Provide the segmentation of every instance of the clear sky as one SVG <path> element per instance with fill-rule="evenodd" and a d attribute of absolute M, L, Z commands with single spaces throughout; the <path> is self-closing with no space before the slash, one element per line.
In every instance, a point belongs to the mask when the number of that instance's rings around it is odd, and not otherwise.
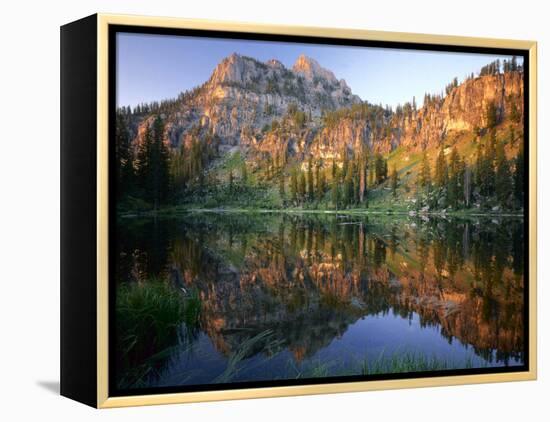
<path fill-rule="evenodd" d="M 482 66 L 498 58 L 502 61 L 511 57 L 464 53 L 449 53 L 406 50 L 273 42 L 142 34 L 118 33 L 117 40 L 117 106 L 130 105 L 175 97 L 181 92 L 199 85 L 207 80 L 218 63 L 233 52 L 263 61 L 276 58 L 290 69 L 300 53 L 313 58 L 324 67 L 332 71 L 338 79 L 345 79 L 354 94 L 371 103 L 395 106 L 411 100 L 415 95 L 417 104 L 421 105 L 425 93 L 439 94 L 454 77 L 458 77 L 459 81 L 472 72 L 477 73 Z"/>

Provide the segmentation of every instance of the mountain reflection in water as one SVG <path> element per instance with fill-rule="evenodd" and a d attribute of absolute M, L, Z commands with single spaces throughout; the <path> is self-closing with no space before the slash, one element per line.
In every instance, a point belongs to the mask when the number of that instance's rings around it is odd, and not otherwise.
<path fill-rule="evenodd" d="M 120 219 L 117 225 L 116 280 L 120 286 L 146 285 L 153 279 L 164 280 L 183 300 L 193 292 L 201 306 L 196 323 L 183 322 L 169 335 L 167 341 L 129 353 L 117 346 L 117 383 L 123 388 L 266 380 L 369 373 L 377 363 L 379 372 L 406 372 L 409 367 L 393 363 L 381 366 L 381 355 L 399 362 L 399 355 L 411 360 L 443 362 L 441 369 L 517 365 L 523 364 L 524 251 L 523 220 L 518 218 L 481 219 L 431 218 L 427 221 L 402 217 L 364 217 L 316 214 L 193 213 L 174 219 Z M 118 329 L 117 341 L 128 334 Z"/>

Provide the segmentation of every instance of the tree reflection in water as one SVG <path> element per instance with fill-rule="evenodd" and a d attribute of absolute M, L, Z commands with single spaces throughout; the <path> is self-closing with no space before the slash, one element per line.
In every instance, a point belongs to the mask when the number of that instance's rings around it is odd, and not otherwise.
<path fill-rule="evenodd" d="M 524 250 L 523 219 L 471 219 L 439 218 L 421 219 L 332 215 L 205 213 L 167 220 L 124 220 L 118 224 L 116 276 L 118 283 L 144 283 L 153 278 L 165 279 L 184 295 L 196 290 L 200 301 L 199 334 L 193 347 L 177 347 L 180 337 L 174 336 L 175 353 L 147 376 L 146 385 L 194 384 L 216 382 L 234 366 L 236 370 L 222 381 L 243 381 L 293 377 L 310 367 L 324 368 L 319 375 L 355 374 L 365 358 L 382 350 L 418 350 L 453 362 L 452 367 L 517 365 L 523 363 Z M 399 333 L 404 329 L 417 331 L 405 341 Z M 395 329 L 397 321 L 406 325 Z"/>

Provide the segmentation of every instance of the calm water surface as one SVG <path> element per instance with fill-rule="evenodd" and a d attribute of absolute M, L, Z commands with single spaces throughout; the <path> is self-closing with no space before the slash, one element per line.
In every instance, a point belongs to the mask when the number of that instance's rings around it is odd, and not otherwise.
<path fill-rule="evenodd" d="M 373 373 L 418 370 L 522 365 L 523 361 L 524 245 L 522 218 L 457 219 L 453 218 L 359 217 L 316 214 L 312 215 L 215 213 L 194 213 L 172 219 L 120 219 L 117 225 L 117 381 L 120 388 L 186 385 L 227 382 L 320 377 Z M 185 317 L 172 318 L 163 307 L 173 299 L 185 303 Z M 123 312 L 153 308 L 152 315 L 143 310 L 142 325 L 134 329 Z M 160 298 L 148 293 L 149 286 L 162 284 Z M 129 290 L 140 298 L 123 299 Z"/>

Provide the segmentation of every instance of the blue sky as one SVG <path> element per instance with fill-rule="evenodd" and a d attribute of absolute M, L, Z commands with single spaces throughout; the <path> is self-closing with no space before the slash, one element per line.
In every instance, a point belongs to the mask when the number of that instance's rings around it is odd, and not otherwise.
<path fill-rule="evenodd" d="M 472 72 L 476 73 L 484 65 L 496 59 L 509 59 L 509 56 L 495 56 L 482 54 L 430 52 L 422 51 L 272 42 L 142 34 L 118 33 L 117 40 L 117 106 L 130 105 L 175 97 L 181 92 L 199 85 L 206 81 L 218 63 L 233 52 L 253 57 L 261 61 L 276 58 L 290 69 L 300 53 L 316 59 L 323 67 L 332 70 L 338 79 L 345 79 L 353 92 L 371 103 L 395 106 L 411 100 L 415 95 L 417 103 L 421 104 L 425 93 L 440 93 L 455 76 L 460 80 Z"/>

